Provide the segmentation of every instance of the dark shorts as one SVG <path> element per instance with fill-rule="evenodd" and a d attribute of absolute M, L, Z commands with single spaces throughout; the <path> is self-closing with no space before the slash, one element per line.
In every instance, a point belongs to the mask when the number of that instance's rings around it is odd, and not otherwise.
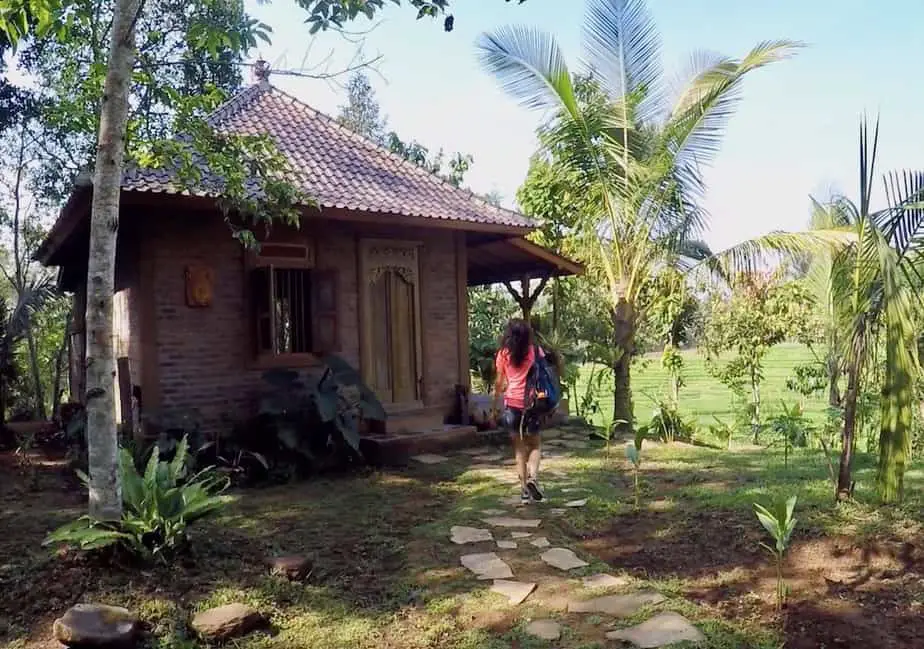
<path fill-rule="evenodd" d="M 535 435 L 539 434 L 540 424 L 538 417 L 531 415 L 526 416 L 525 422 L 522 422 L 523 418 L 523 410 L 516 408 L 506 407 L 503 416 L 503 422 L 504 428 L 512 434 L 519 434 L 521 431 L 521 422 L 523 423 L 522 430 L 523 434 Z"/>

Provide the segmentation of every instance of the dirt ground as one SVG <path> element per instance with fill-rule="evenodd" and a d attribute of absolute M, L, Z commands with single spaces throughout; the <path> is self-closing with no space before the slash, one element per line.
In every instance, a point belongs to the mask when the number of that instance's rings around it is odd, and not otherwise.
<path fill-rule="evenodd" d="M 642 512 L 638 515 L 622 517 L 612 529 L 585 540 L 584 549 L 621 568 L 648 579 L 680 578 L 682 594 L 726 619 L 748 620 L 765 627 L 783 627 L 787 649 L 851 648 L 902 649 L 924 646 L 924 619 L 920 605 L 924 600 L 924 547 L 890 538 L 857 544 L 847 537 L 803 538 L 793 542 L 783 569 L 789 589 L 788 601 L 781 615 L 775 609 L 775 572 L 760 545 L 762 531 L 740 512 Z"/>

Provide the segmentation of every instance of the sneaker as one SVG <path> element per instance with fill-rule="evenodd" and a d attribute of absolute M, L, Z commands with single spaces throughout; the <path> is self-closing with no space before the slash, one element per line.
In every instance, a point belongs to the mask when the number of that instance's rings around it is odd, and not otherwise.
<path fill-rule="evenodd" d="M 531 499 L 537 502 L 544 500 L 544 495 L 540 489 L 536 481 L 531 479 L 532 480 L 527 481 L 526 488 Z"/>
<path fill-rule="evenodd" d="M 529 491 L 526 487 L 521 492 L 521 505 L 527 505 L 531 503 L 532 499 Z"/>

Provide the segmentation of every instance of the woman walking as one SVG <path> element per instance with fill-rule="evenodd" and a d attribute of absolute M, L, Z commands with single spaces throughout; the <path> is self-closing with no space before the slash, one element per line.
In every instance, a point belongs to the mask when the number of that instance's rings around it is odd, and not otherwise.
<path fill-rule="evenodd" d="M 508 323 L 500 349 L 495 359 L 497 376 L 495 385 L 494 412 L 496 413 L 502 395 L 504 404 L 502 423 L 510 434 L 514 449 L 517 472 L 521 487 L 521 500 L 523 504 L 543 500 L 544 496 L 538 485 L 538 475 L 541 451 L 538 416 L 526 410 L 527 377 L 538 353 L 543 358 L 545 353 L 534 343 L 532 328 L 524 320 L 514 319 Z"/>

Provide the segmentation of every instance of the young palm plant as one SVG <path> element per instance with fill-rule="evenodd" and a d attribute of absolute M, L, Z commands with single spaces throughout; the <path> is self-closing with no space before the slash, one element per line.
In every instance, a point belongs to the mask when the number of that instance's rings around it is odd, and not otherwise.
<path fill-rule="evenodd" d="M 776 594 L 777 600 L 777 608 L 781 609 L 785 600 L 786 590 L 782 570 L 782 564 L 785 552 L 789 546 L 791 536 L 796 524 L 797 520 L 794 516 L 794 510 L 798 497 L 794 495 L 785 501 L 779 500 L 773 506 L 773 512 L 758 503 L 754 504 L 755 514 L 762 525 L 774 540 L 774 546 L 761 542 L 761 546 L 767 550 L 774 558 L 776 566 L 777 582 Z"/>
<path fill-rule="evenodd" d="M 836 492 L 838 501 L 851 497 L 853 487 L 852 470 L 859 402 L 869 368 L 876 362 L 876 337 L 885 335 L 886 351 L 881 407 L 880 452 L 877 490 L 884 503 L 902 499 L 905 462 L 910 452 L 914 376 L 919 372 L 914 317 L 914 291 L 922 282 L 920 267 L 922 247 L 920 237 L 924 230 L 924 172 L 908 171 L 885 175 L 887 207 L 878 211 L 870 210 L 878 144 L 878 120 L 871 132 L 865 119 L 861 122 L 859 155 L 860 191 L 858 202 L 837 195 L 824 204 L 813 199 L 813 224 L 844 229 L 853 233 L 852 243 L 836 251 L 816 253 L 806 279 L 825 309 L 826 360 L 831 384 L 831 400 L 842 399 L 843 424 Z M 838 394 L 836 382 L 842 372 L 847 376 L 843 397 Z"/>
<path fill-rule="evenodd" d="M 614 361 L 614 420 L 633 422 L 630 371 L 642 293 L 658 268 L 677 264 L 681 257 L 694 254 L 700 260 L 709 250 L 696 242 L 706 218 L 698 204 L 704 188 L 700 169 L 717 154 L 727 122 L 740 100 L 742 81 L 749 73 L 790 56 L 799 45 L 789 41 L 772 41 L 759 44 L 739 60 L 697 52 L 691 58 L 686 82 L 672 88 L 661 69 L 660 38 L 644 0 L 588 0 L 584 28 L 585 68 L 578 76 L 568 67 L 554 36 L 531 28 L 507 27 L 482 36 L 477 46 L 483 66 L 497 78 L 506 91 L 530 108 L 552 111 L 554 116 L 541 133 L 542 145 L 577 185 L 575 190 L 587 198 L 588 207 L 580 225 L 584 261 L 606 283 L 615 347 L 622 351 Z"/>

